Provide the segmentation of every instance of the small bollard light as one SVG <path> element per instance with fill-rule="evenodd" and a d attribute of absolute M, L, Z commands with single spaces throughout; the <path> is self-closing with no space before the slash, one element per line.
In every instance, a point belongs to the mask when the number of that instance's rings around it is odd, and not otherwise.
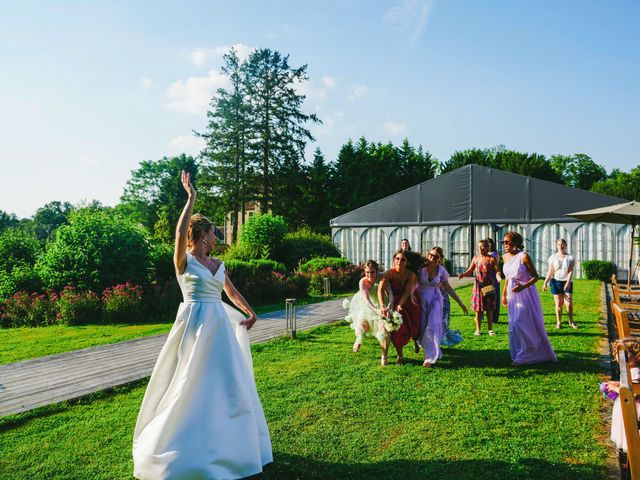
<path fill-rule="evenodd" d="M 330 279 L 327 277 L 323 277 L 323 295 L 325 296 L 329 296 L 330 294 Z"/>
<path fill-rule="evenodd" d="M 295 298 L 289 298 L 285 300 L 286 308 L 286 334 L 291 338 L 296 338 L 296 334 L 297 324 Z"/>

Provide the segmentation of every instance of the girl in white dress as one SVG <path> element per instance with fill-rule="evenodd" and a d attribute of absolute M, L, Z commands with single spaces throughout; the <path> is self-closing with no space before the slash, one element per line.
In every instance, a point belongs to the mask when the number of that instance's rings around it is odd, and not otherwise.
<path fill-rule="evenodd" d="M 557 252 L 549 257 L 548 262 L 549 268 L 543 286 L 545 292 L 550 284 L 551 292 L 554 296 L 556 316 L 557 321 L 556 326 L 557 330 L 561 328 L 563 309 L 563 304 L 566 308 L 570 326 L 575 329 L 578 328 L 573 319 L 573 307 L 572 303 L 573 283 L 572 281 L 575 262 L 574 257 L 567 253 L 567 242 L 563 239 L 559 239 L 556 243 Z"/>
<path fill-rule="evenodd" d="M 388 308 L 379 306 L 377 296 L 379 270 L 377 262 L 369 259 L 364 265 L 363 278 L 360 279 L 358 292 L 350 299 L 343 301 L 343 307 L 349 310 L 348 314 L 345 318 L 355 333 L 356 339 L 352 350 L 357 353 L 360 349 L 364 336 L 373 336 L 379 341 L 384 356 L 388 348 L 388 333 L 384 327 L 383 322 L 383 316 Z"/>
<path fill-rule="evenodd" d="M 179 307 L 176 320 L 154 368 L 141 407 L 135 429 L 133 443 L 134 476 L 139 479 L 236 479 L 258 474 L 264 465 L 273 461 L 269 434 L 253 377 L 247 330 L 256 322 L 256 315 L 244 298 L 235 288 L 227 275 L 223 262 L 208 256 L 215 241 L 213 226 L 204 216 L 192 214 L 196 193 L 189 176 L 182 171 L 182 183 L 188 194 L 188 199 L 177 225 L 174 264 L 184 300 Z M 223 289 L 233 303 L 247 314 L 248 318 L 220 300 Z"/>

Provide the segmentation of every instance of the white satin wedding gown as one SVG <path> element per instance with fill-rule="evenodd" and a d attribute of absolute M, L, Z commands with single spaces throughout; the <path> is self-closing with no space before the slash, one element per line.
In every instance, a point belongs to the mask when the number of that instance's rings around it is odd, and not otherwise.
<path fill-rule="evenodd" d="M 187 253 L 187 265 L 183 274 L 177 277 L 185 300 L 179 307 L 176 320 L 154 368 L 139 413 L 133 439 L 134 476 L 139 479 L 237 479 L 260 473 L 264 465 L 272 461 L 271 443 L 267 426 L 254 381 L 247 329 L 239 324 L 245 317 L 220 299 L 225 277 L 225 267 L 222 263 L 215 275 Z"/>

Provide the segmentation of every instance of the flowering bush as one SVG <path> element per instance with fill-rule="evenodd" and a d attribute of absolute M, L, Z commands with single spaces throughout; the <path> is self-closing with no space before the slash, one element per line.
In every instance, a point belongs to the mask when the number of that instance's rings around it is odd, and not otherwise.
<path fill-rule="evenodd" d="M 30 295 L 24 291 L 19 291 L 2 303 L 1 325 L 3 328 L 14 327 L 33 327 L 50 325 L 56 323 L 57 319 L 57 296 L 54 292 L 48 291 L 45 293 L 34 293 Z"/>
<path fill-rule="evenodd" d="M 323 293 L 323 278 L 329 278 L 331 293 L 344 292 L 357 289 L 358 283 L 362 275 L 363 268 L 352 264 L 347 266 L 335 268 L 327 267 L 315 272 L 309 274 L 309 294 L 314 295 L 319 295 Z"/>
<path fill-rule="evenodd" d="M 128 282 L 124 284 L 121 284 L 105 289 L 102 296 L 105 320 L 110 323 L 116 323 L 139 320 L 142 315 L 142 306 L 143 292 L 142 287 Z"/>
<path fill-rule="evenodd" d="M 3 302 L 1 318 L 3 328 L 24 326 L 28 320 L 28 316 L 31 303 L 31 297 L 27 292 L 19 291 Z"/>
<path fill-rule="evenodd" d="M 58 319 L 58 296 L 55 292 L 48 290 L 44 293 L 33 293 L 31 296 L 31 301 L 30 310 L 28 314 L 28 326 L 45 326 L 57 323 Z"/>
<path fill-rule="evenodd" d="M 58 304 L 59 312 L 59 322 L 69 325 L 78 325 L 98 322 L 101 317 L 101 309 L 100 298 L 93 291 L 83 291 L 77 290 L 73 287 L 67 285 L 59 296 Z"/>

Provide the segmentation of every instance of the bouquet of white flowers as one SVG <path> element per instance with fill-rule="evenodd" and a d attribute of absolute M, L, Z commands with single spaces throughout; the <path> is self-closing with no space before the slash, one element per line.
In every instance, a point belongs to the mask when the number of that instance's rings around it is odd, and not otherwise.
<path fill-rule="evenodd" d="M 388 317 L 383 318 L 384 328 L 389 332 L 398 331 L 403 322 L 402 316 L 398 311 L 393 311 Z"/>

